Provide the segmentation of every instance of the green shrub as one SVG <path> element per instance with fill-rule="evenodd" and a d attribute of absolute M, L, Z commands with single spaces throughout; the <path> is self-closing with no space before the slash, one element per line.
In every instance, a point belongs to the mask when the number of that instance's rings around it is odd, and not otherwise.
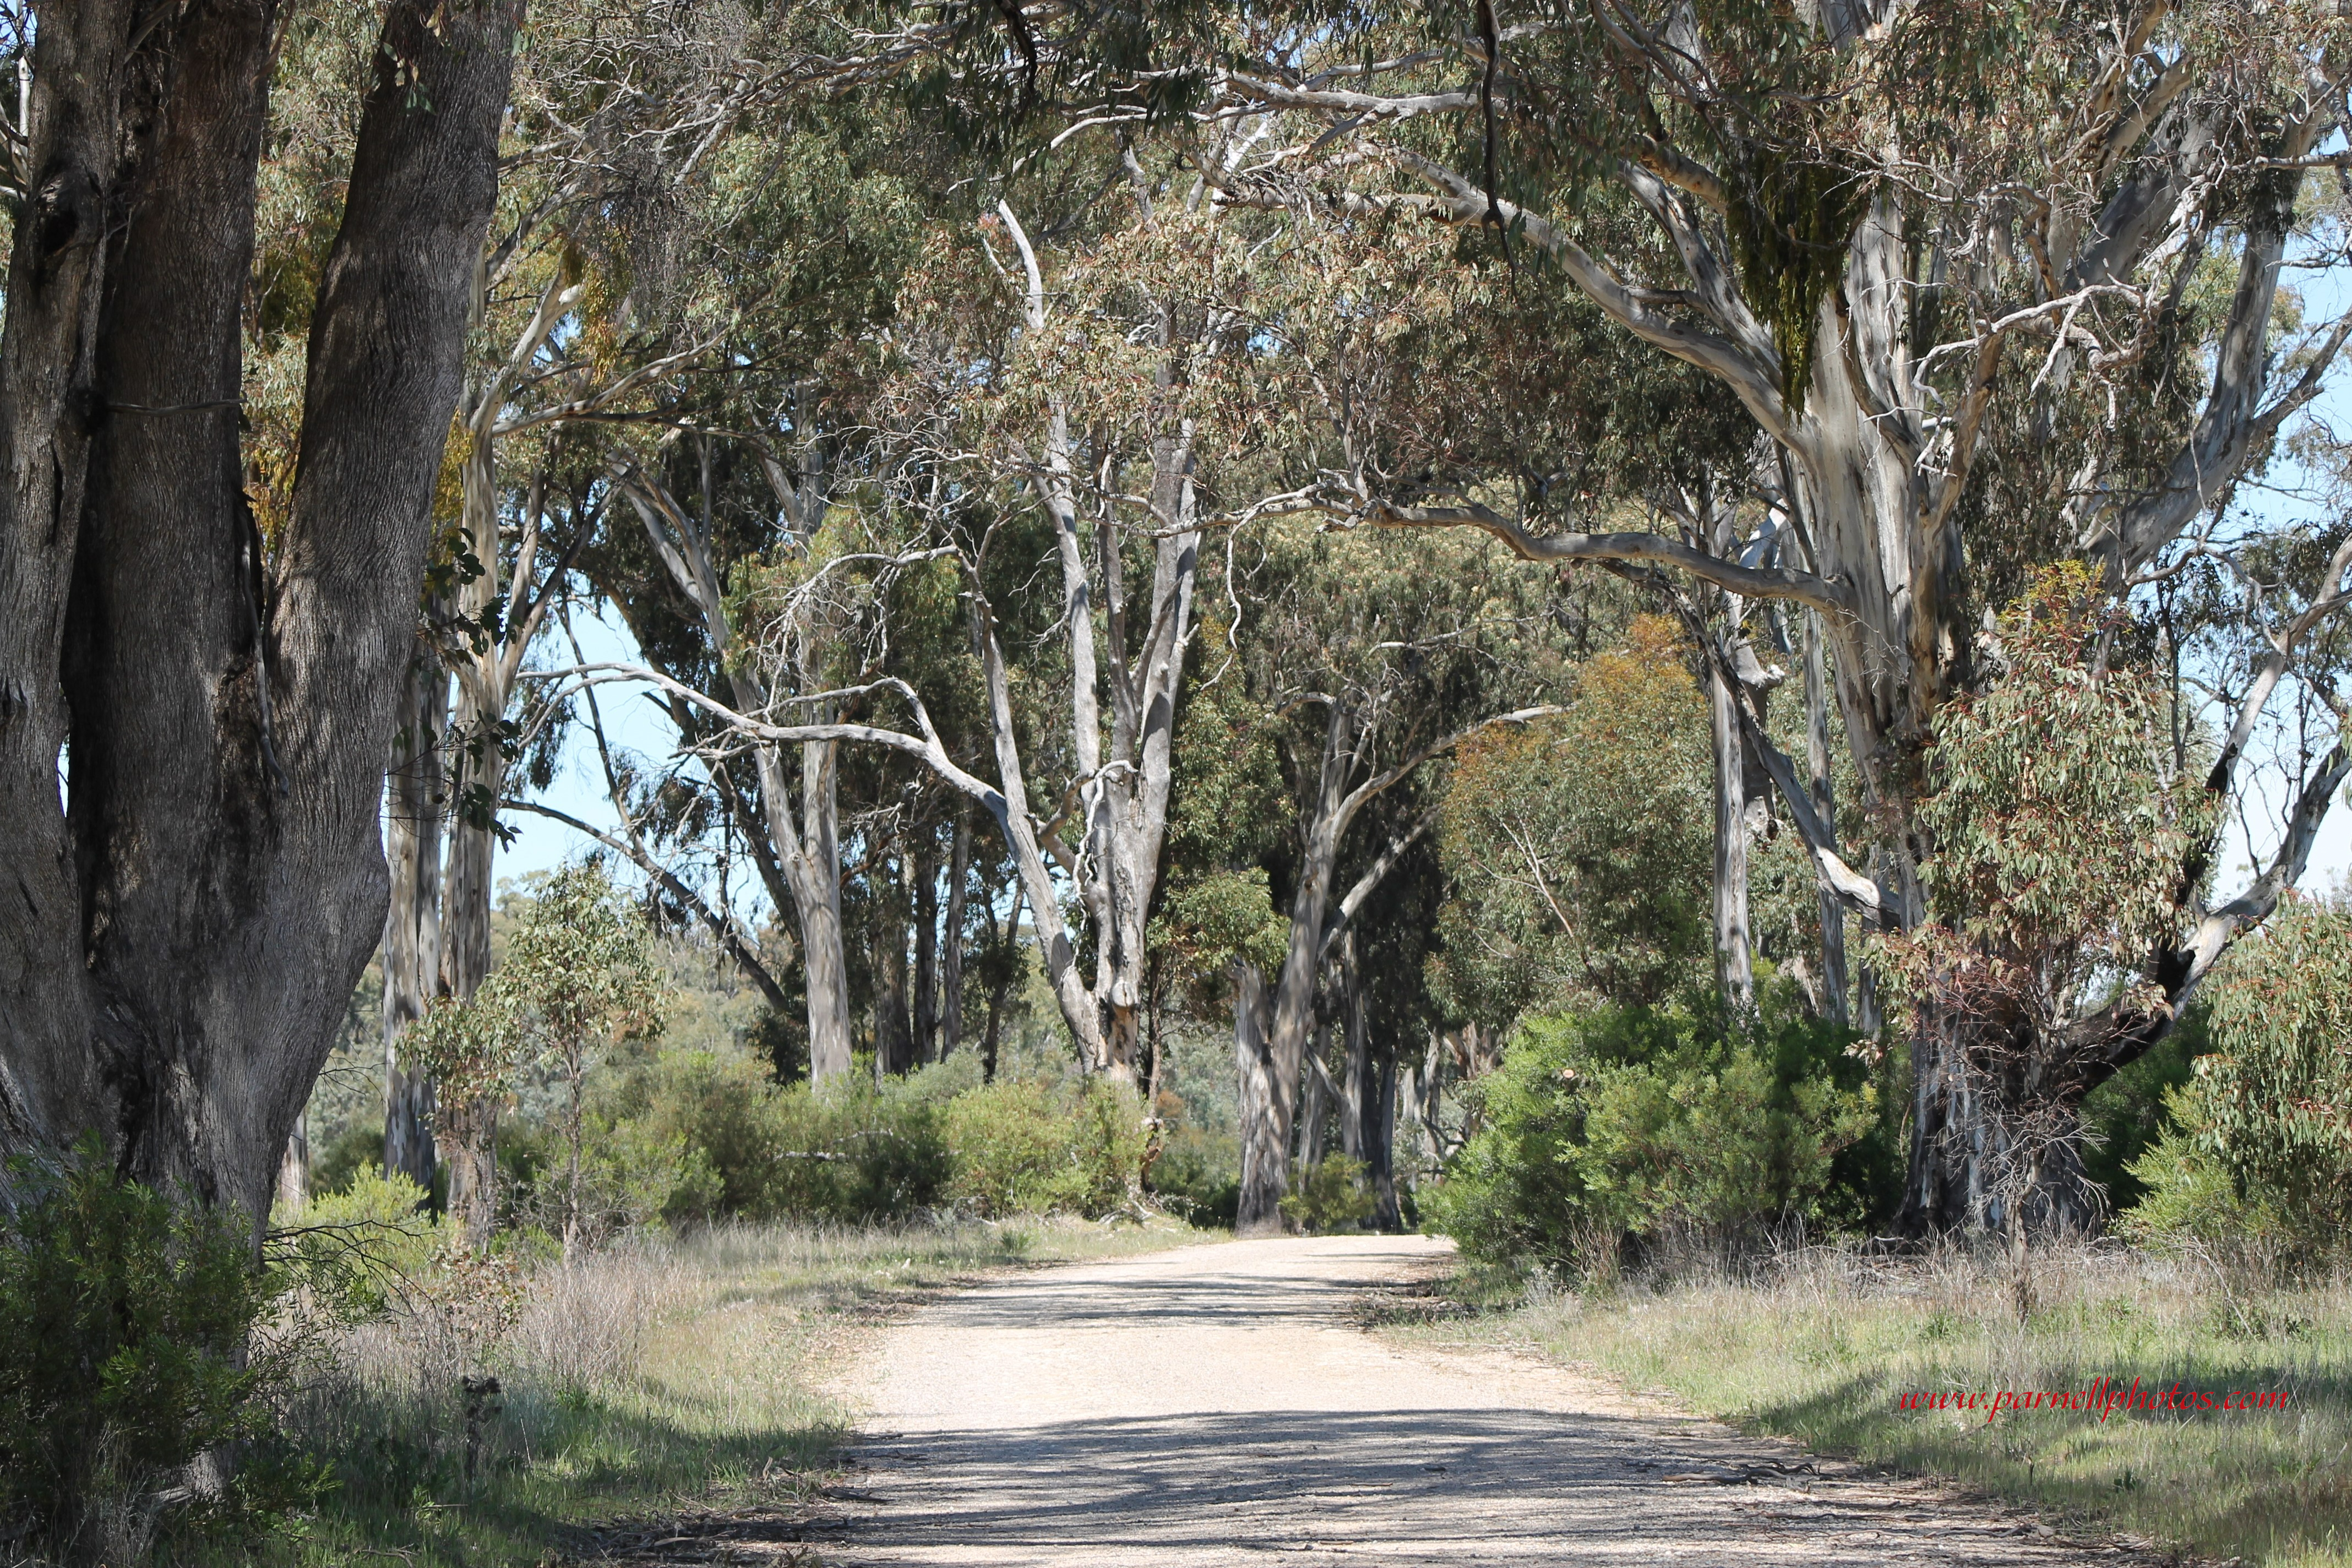
<path fill-rule="evenodd" d="M 2344 1252 L 2352 1225 L 2352 910 L 2297 900 L 2284 905 L 2260 937 L 2240 945 L 2215 976 L 2208 1027 L 2213 1051 L 2195 1059 L 2193 1077 L 2166 1098 L 2174 1126 L 2130 1171 L 2149 1190 L 2126 1225 L 2149 1240 L 2251 1238 L 2276 1242 L 2294 1261 L 2321 1265 Z"/>
<path fill-rule="evenodd" d="M 2200 1119 L 2200 1107 L 2179 1089 L 2165 1099 L 2174 1124 L 2166 1128 L 2156 1142 L 2127 1166 L 2140 1194 L 2133 1206 L 2119 1216 L 2117 1229 L 2126 1239 L 2167 1251 L 2189 1244 L 2273 1244 L 2292 1239 L 2295 1228 L 2276 1194 L 2242 1185 L 2200 1132 L 2191 1129 Z"/>
<path fill-rule="evenodd" d="M 947 1101 L 945 1119 L 947 1142 L 955 1167 L 950 1193 L 959 1204 L 984 1216 L 1056 1210 L 1095 1216 L 1114 1212 L 1130 1200 L 1137 1189 L 1147 1140 L 1140 1099 L 1131 1088 L 1093 1079 L 1072 1089 L 1030 1080 L 1008 1080 L 971 1089 Z"/>
<path fill-rule="evenodd" d="M 250 1329 L 288 1284 L 287 1276 L 260 1266 L 247 1217 L 118 1178 L 94 1139 L 57 1169 L 17 1161 L 9 1173 L 17 1205 L 0 1232 L 0 1532 L 14 1531 L 16 1553 L 32 1547 L 71 1560 L 124 1564 L 144 1554 L 156 1533 L 241 1532 L 260 1527 L 302 1499 L 306 1477 L 273 1458 L 268 1395 L 278 1368 L 246 1354 Z M 260 1446 L 221 1486 L 185 1487 L 186 1472 L 210 1450 L 244 1440 Z"/>
<path fill-rule="evenodd" d="M 664 1118 L 614 1115 L 593 1109 L 583 1115 L 580 1236 L 590 1246 L 602 1245 L 622 1230 L 705 1222 L 720 1211 L 725 1184 L 708 1153 Z M 569 1145 L 562 1128 L 513 1122 L 501 1133 L 500 1163 L 507 1181 L 509 1224 L 560 1238 L 569 1194 Z"/>
<path fill-rule="evenodd" d="M 1527 1020 L 1497 1071 L 1475 1086 L 1483 1127 L 1449 1168 L 1444 1183 L 1422 1194 L 1426 1224 L 1454 1236 L 1473 1260 L 1497 1265 L 1529 1259 L 1575 1270 L 1607 1267 L 1620 1240 L 1695 1230 L 1727 1239 L 1791 1222 L 1858 1224 L 1882 1203 L 1895 1170 L 1864 1061 L 1846 1052 L 1851 1034 L 1802 1017 L 1785 994 L 1774 990 L 1753 1016 L 1733 1017 L 1706 994 L 1658 1007 L 1625 1007 Z"/>
<path fill-rule="evenodd" d="M 866 1072 L 857 1072 L 821 1091 L 801 1083 L 777 1091 L 770 1104 L 773 1140 L 760 1212 L 793 1216 L 866 1219 L 897 1217 L 938 1205 L 946 1195 L 953 1163 L 938 1104 L 919 1084 L 895 1079 L 878 1087 Z"/>
<path fill-rule="evenodd" d="M 781 1132 L 777 1102 L 782 1093 L 761 1060 L 704 1050 L 664 1052 L 624 1089 L 610 1109 L 614 1118 L 641 1121 L 655 1138 L 675 1138 L 698 1156 L 702 1184 L 696 1194 L 713 1212 L 748 1215 L 767 1213 Z"/>
<path fill-rule="evenodd" d="M 2080 1117 L 2084 1134 L 2082 1156 L 2085 1173 L 2105 1189 L 2112 1211 L 2119 1213 L 2142 1201 L 2150 1188 L 2135 1172 L 2138 1161 L 2159 1142 L 2169 1122 L 2169 1093 L 2192 1080 L 2196 1058 L 2210 1051 L 2209 998 L 2200 998 L 2155 1047 L 2117 1072 L 2085 1098 Z"/>
<path fill-rule="evenodd" d="M 1172 1210 L 1197 1226 L 1231 1227 L 1236 1223 L 1238 1205 L 1239 1139 L 1232 1132 L 1216 1132 L 1181 1122 L 1166 1134 L 1161 1149 L 1146 1172 L 1146 1186 Z"/>
<path fill-rule="evenodd" d="M 1280 1200 L 1279 1209 L 1286 1220 L 1302 1229 L 1314 1234 L 1358 1230 L 1372 1215 L 1378 1202 L 1364 1180 L 1366 1168 L 1360 1161 L 1343 1154 L 1328 1156 L 1301 1173 L 1292 1194 Z"/>
<path fill-rule="evenodd" d="M 386 1177 L 376 1170 L 361 1170 L 353 1175 L 345 1190 L 312 1197 L 299 1215 L 278 1214 L 274 1219 L 274 1247 L 293 1279 L 332 1315 L 351 1321 L 373 1315 L 431 1270 L 447 1241 L 442 1220 L 427 1211 L 425 1190 L 405 1176 Z"/>
<path fill-rule="evenodd" d="M 381 1170 L 384 1146 L 383 1129 L 375 1119 L 368 1118 L 346 1125 L 322 1144 L 314 1144 L 309 1176 L 312 1194 L 331 1194 L 346 1190 L 363 1172 Z"/>

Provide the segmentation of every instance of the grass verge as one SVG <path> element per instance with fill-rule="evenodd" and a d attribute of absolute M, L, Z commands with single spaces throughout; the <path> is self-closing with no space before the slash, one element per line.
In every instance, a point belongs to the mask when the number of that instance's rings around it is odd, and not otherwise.
<path fill-rule="evenodd" d="M 2176 1261 L 2105 1247 L 2036 1256 L 2021 1320 L 2016 1279 L 2006 1264 L 1951 1254 L 1902 1264 L 1818 1248 L 1780 1260 L 1747 1280 L 1697 1279 L 1580 1294 L 1461 1272 L 1417 1323 L 1391 1330 L 1412 1336 L 1513 1345 L 1609 1373 L 1639 1390 L 1663 1390 L 1700 1413 L 1891 1470 L 1942 1477 L 2084 1523 L 2121 1529 L 2210 1557 L 2283 1568 L 2344 1568 L 2352 1563 L 2352 1287 L 2263 1287 L 2206 1261 Z M 2157 1390 L 2284 1390 L 2284 1411 L 2098 1412 L 2042 1408 L 2004 1414 L 1900 1407 L 1911 1391 L 2081 1391 L 2103 1377 Z"/>
<path fill-rule="evenodd" d="M 1145 1252 L 1218 1237 L 1186 1226 L 1036 1218 L 997 1224 L 858 1227 L 828 1226 L 725 1228 L 620 1246 L 573 1267 L 488 1269 L 437 1281 L 395 1311 L 336 1337 L 285 1413 L 289 1437 L 325 1465 L 330 1486 L 319 1507 L 244 1561 L 289 1568 L 377 1562 L 427 1568 L 554 1563 L 601 1551 L 596 1529 L 625 1519 L 737 1513 L 773 1518 L 813 1500 L 854 1414 L 831 1387 L 860 1328 L 933 1292 L 1003 1268 Z"/>

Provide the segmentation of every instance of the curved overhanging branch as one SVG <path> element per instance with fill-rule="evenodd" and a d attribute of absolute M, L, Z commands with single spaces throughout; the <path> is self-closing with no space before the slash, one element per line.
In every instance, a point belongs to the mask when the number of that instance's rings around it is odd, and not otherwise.
<path fill-rule="evenodd" d="M 1546 704 L 1514 710 L 1485 719 L 1420 748 L 1397 763 L 1357 786 L 1339 803 L 1333 835 L 1335 842 L 1361 806 L 1432 758 L 1453 750 L 1492 727 L 1522 724 L 1566 711 L 1560 706 Z"/>
<path fill-rule="evenodd" d="M 919 695 L 905 682 L 895 678 L 791 700 L 797 702 L 845 700 L 887 689 L 908 702 L 919 732 L 911 734 L 880 726 L 836 722 L 782 726 L 740 713 L 691 686 L 644 666 L 614 662 L 594 662 L 524 675 L 524 679 L 571 682 L 551 701 L 595 685 L 646 683 L 708 713 L 727 727 L 760 743 L 776 745 L 831 742 L 875 744 L 901 752 L 925 763 L 945 783 L 980 804 L 1003 827 L 1009 812 L 1003 793 L 960 768 L 948 754 Z"/>
<path fill-rule="evenodd" d="M 2190 994 L 2239 933 L 2268 918 L 2287 889 L 2296 885 L 2305 869 L 2318 832 L 2336 792 L 2352 774 L 2352 751 L 2341 737 L 2317 770 L 2307 779 L 2287 822 L 2285 836 L 2271 863 L 2244 893 L 2203 916 L 2181 950 L 2186 963 L 2177 985 L 2169 988 L 2169 998 L 2176 1005 Z"/>
<path fill-rule="evenodd" d="M 1318 964 L 1327 963 L 1363 903 L 1401 861 L 1405 853 L 1436 824 L 1439 816 L 1434 810 L 1422 814 L 1405 832 L 1392 838 L 1373 863 L 1343 896 L 1328 923 L 1318 955 Z"/>
<path fill-rule="evenodd" d="M 772 1008 L 781 1014 L 791 1012 L 795 1005 L 736 926 L 649 852 L 635 835 L 625 840 L 598 828 L 582 819 L 540 802 L 507 797 L 498 802 L 500 811 L 520 811 L 546 817 L 587 837 L 631 861 L 657 882 L 681 909 L 690 910 L 711 932 L 731 958 L 759 989 Z"/>
<path fill-rule="evenodd" d="M 1857 611 L 1853 593 L 1843 583 L 1783 566 L 1750 566 L 1721 559 L 1665 535 L 1646 531 L 1535 533 L 1487 506 L 1474 502 L 1454 507 L 1413 507 L 1379 500 L 1347 503 L 1310 500 L 1262 515 L 1305 513 L 1332 517 L 1345 527 L 1476 529 L 1501 542 L 1523 560 L 1539 563 L 1593 561 L 1635 562 L 1680 567 L 1704 581 L 1748 597 L 1791 600 L 1841 619 L 1852 619 Z"/>
<path fill-rule="evenodd" d="M 1772 742 L 1747 702 L 1736 697 L 1730 705 L 1738 717 L 1746 743 L 1753 747 L 1785 805 L 1815 868 L 1819 883 L 1845 907 L 1862 915 L 1884 917 L 1895 904 L 1874 879 L 1853 869 L 1838 852 L 1833 822 L 1824 821 L 1815 809 L 1810 789 L 1800 779 L 1791 760 Z M 1702 617 L 1685 595 L 1675 595 L 1677 609 L 1718 676 L 1735 694 L 1747 687 L 1717 641 L 1706 634 Z"/>

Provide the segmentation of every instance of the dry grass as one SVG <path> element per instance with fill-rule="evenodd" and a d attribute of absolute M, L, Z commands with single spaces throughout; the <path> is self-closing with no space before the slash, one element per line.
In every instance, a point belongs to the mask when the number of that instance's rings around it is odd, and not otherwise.
<path fill-rule="evenodd" d="M 314 1517 L 267 1547 L 265 1562 L 310 1565 L 385 1558 L 411 1565 L 536 1563 L 587 1544 L 586 1528 L 618 1517 L 715 1507 L 768 1510 L 810 1499 L 854 1414 L 833 1389 L 863 1323 L 966 1278 L 1023 1264 L 1151 1251 L 1212 1237 L 1187 1227 L 1050 1219 L 897 1227 L 763 1226 L 625 1243 L 571 1268 L 491 1268 L 436 1277 L 385 1316 L 333 1336 L 286 1414 L 289 1436 L 331 1465 L 335 1485 Z M 499 1392 L 467 1394 L 465 1379 L 496 1376 Z"/>
<path fill-rule="evenodd" d="M 2352 1286 L 2262 1286 L 2246 1273 L 2200 1259 L 2171 1260 L 2106 1246 L 2036 1255 L 2023 1319 L 2008 1264 L 1956 1252 L 1899 1264 L 1823 1248 L 1793 1254 L 1740 1280 L 1715 1275 L 1585 1297 L 1538 1286 L 1510 1310 L 1406 1331 L 1517 1342 L 1559 1359 L 1596 1366 L 1640 1389 L 1664 1389 L 1697 1410 L 1897 1470 L 1947 1475 L 1980 1489 L 2126 1529 L 2214 1557 L 2293 1568 L 2352 1564 Z M 2002 1415 L 1899 1409 L 1898 1395 L 1911 1390 L 2078 1390 L 2103 1376 L 2159 1388 L 2287 1390 L 2284 1413 L 2121 1414 L 2039 1410 Z"/>

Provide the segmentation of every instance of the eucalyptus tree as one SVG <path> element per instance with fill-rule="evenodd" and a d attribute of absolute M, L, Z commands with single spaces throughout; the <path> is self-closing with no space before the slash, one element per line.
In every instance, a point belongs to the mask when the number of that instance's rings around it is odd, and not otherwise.
<path fill-rule="evenodd" d="M 807 548 L 824 524 L 835 465 L 853 463 L 859 380 L 913 246 L 929 143 L 900 122 L 781 87 L 823 27 L 798 11 L 763 19 L 730 5 L 606 16 L 583 5 L 530 110 L 547 133 L 543 195 L 516 211 L 537 242 L 511 249 L 517 273 L 542 282 L 562 320 L 530 352 L 488 358 L 474 406 L 488 422 L 467 450 L 478 472 L 488 470 L 488 437 L 521 443 L 498 509 L 510 534 L 526 522 L 541 479 L 566 501 L 578 579 L 614 611 L 646 664 L 675 684 L 750 712 L 800 700 L 809 675 L 832 670 L 823 623 L 786 679 L 759 663 L 731 595 L 739 573 Z M 673 693 L 661 703 L 679 746 L 669 765 L 648 769 L 616 748 L 592 696 L 579 704 L 601 760 L 615 820 L 588 824 L 499 786 L 499 752 L 481 746 L 484 791 L 506 808 L 560 816 L 639 866 L 670 908 L 708 926 L 779 1014 L 806 1010 L 814 1068 L 822 1079 L 847 1070 L 851 1047 L 840 931 L 837 764 L 833 746 L 730 747 L 706 757 L 712 725 L 701 709 Z M 801 996 L 746 926 L 736 893 L 750 881 L 800 925 Z M 477 727 L 511 726 L 512 676 L 500 688 L 478 680 Z"/>
<path fill-rule="evenodd" d="M 505 0 L 457 8 L 394 0 L 336 101 L 358 123 L 338 223 L 319 263 L 284 509 L 265 532 L 246 493 L 239 426 L 245 300 L 255 254 L 257 174 L 286 8 L 265 0 L 159 10 L 121 0 L 36 6 L 11 148 L 19 198 L 0 353 L 8 498 L 0 525 L 0 828 L 18 888 L 0 919 L 0 1140 L 19 1152 L 99 1135 L 120 1169 L 264 1215 L 278 1157 L 380 929 L 386 888 L 375 819 L 398 673 L 408 654 L 436 459 L 457 395 L 469 285 L 497 185 L 499 132 L 522 5 Z"/>
<path fill-rule="evenodd" d="M 431 1184 L 430 1085 L 407 1060 L 400 1037 L 433 994 L 471 996 L 490 965 L 489 920 L 508 772 L 530 725 L 517 710 L 522 665 L 609 499 L 578 478 L 599 428 L 648 416 L 668 382 L 698 358 L 697 321 L 671 308 L 688 288 L 674 256 L 705 190 L 712 136 L 741 113 L 760 78 L 740 68 L 744 51 L 768 52 L 748 19 L 724 5 L 615 9 L 597 0 L 560 0 L 539 10 L 514 82 L 505 158 L 512 172 L 477 265 L 464 392 L 447 441 L 434 510 L 437 536 L 388 773 L 385 847 L 395 886 L 384 933 L 385 1163 Z M 312 182 L 307 204 L 286 203 L 277 217 L 297 230 L 332 206 L 333 192 Z M 299 131 L 331 140 L 333 121 L 312 113 Z M 539 734 L 543 765 L 554 736 Z"/>
<path fill-rule="evenodd" d="M 1728 387 L 1786 463 L 1789 546 L 1776 562 L 1727 560 L 1680 539 L 1355 475 L 1333 485 L 1333 504 L 1365 521 L 1483 528 L 1533 559 L 1654 563 L 1750 599 L 1814 611 L 1872 837 L 1867 854 L 1841 841 L 1746 704 L 1741 718 L 1826 889 L 1874 922 L 1900 932 L 1929 921 L 1937 844 L 1920 819 L 1917 761 L 1948 703 L 1985 679 L 1979 627 L 2036 560 L 2082 558 L 2122 594 L 2214 545 L 2199 530 L 2326 381 L 2352 318 L 2296 335 L 2283 282 L 2314 237 L 2297 223 L 2297 191 L 2346 118 L 2332 10 L 2314 5 L 2151 4 L 2043 15 L 1910 4 L 1501 5 L 1376 37 L 1304 24 L 1276 46 L 1223 60 L 1205 121 L 1268 124 L 1260 154 L 1234 171 L 1202 161 L 1228 201 L 1486 228 L 1533 286 L 1579 290 L 1633 334 Z M 2274 842 L 2242 893 L 2211 898 L 2210 838 L 2186 849 L 2169 911 L 2133 963 L 2147 984 L 2074 999 L 2063 1027 L 1916 1010 L 1915 1161 L 1906 1219 L 1913 1227 L 1987 1224 L 2018 1180 L 2039 1185 L 2042 1219 L 2079 1221 L 2085 1194 L 2064 1174 L 2069 1136 L 2011 1144 L 2007 1128 L 2070 1118 L 2083 1093 L 2150 1046 L 2236 935 L 2264 918 L 2302 871 L 2317 822 L 2352 766 L 2340 737 L 2295 780 Z M 2212 717 L 2224 737 L 2204 787 L 2218 804 L 2243 800 L 2243 746 L 2315 623 L 2278 624 L 2284 668 Z M 2330 615 L 2345 602 L 2341 562 L 2298 592 Z M 1647 232 L 1626 236 L 1585 216 L 1613 205 L 1643 215 Z M 2016 1055 L 2041 1065 L 2020 1076 L 1990 1066 Z"/>
<path fill-rule="evenodd" d="M 565 1100 L 562 1120 L 567 1158 L 562 1255 L 571 1263 L 581 1243 L 584 1079 L 595 1048 L 630 1033 L 649 1033 L 658 1027 L 662 985 L 649 934 L 600 866 L 584 863 L 563 868 L 538 891 L 516 925 L 500 973 L 501 984 L 542 1058 L 562 1079 Z"/>
<path fill-rule="evenodd" d="M 811 608 L 872 570 L 932 582 L 940 566 L 961 580 L 983 760 L 962 752 L 961 722 L 942 730 L 933 710 L 941 696 L 869 659 L 830 663 L 841 684 L 798 680 L 788 702 L 730 703 L 653 668 L 591 670 L 591 679 L 645 679 L 751 749 L 866 742 L 907 753 L 991 815 L 1011 854 L 1063 1017 L 1088 1070 L 1135 1078 L 1149 921 L 1170 807 L 1171 732 L 1194 633 L 1204 479 L 1197 457 L 1204 426 L 1242 448 L 1250 439 L 1223 381 L 1246 368 L 1251 323 L 1228 299 L 1242 238 L 1181 195 L 1156 191 L 1136 158 L 1113 155 L 1134 180 L 1102 214 L 1082 200 L 1062 249 L 1040 247 L 1008 201 L 963 233 L 936 232 L 926 290 L 899 300 L 891 374 L 873 399 L 873 453 L 833 494 L 841 539 L 872 542 L 755 573 L 756 667 L 778 671 L 800 658 Z M 1018 693 L 1007 635 L 1029 616 L 1036 544 L 1061 584 L 1058 616 L 1044 626 L 1053 657 L 1028 661 Z M 1075 889 L 1094 963 L 1087 976 L 1059 889 Z M 908 721 L 845 709 L 888 692 L 903 701 Z M 892 633 L 874 622 L 866 647 L 878 649 Z"/>
<path fill-rule="evenodd" d="M 1284 721 L 1277 731 L 1293 819 L 1283 851 L 1284 952 L 1271 984 L 1248 958 L 1240 959 L 1235 1022 L 1242 1157 L 1239 1226 L 1246 1232 L 1278 1228 L 1318 985 L 1358 913 L 1435 820 L 1429 808 L 1402 816 L 1383 843 L 1350 850 L 1350 829 L 1374 802 L 1483 733 L 1556 712 L 1539 699 L 1559 690 L 1566 670 L 1548 584 L 1529 580 L 1482 542 L 1320 534 L 1293 521 L 1261 541 L 1265 555 L 1241 637 L 1244 666 L 1255 700 Z"/>
<path fill-rule="evenodd" d="M 1655 616 L 1634 618 L 1618 645 L 1577 661 L 1557 718 L 1480 739 L 1462 751 L 1443 802 L 1436 839 L 1453 887 L 1441 925 L 1446 938 L 1438 976 L 1450 1009 L 1507 1033 L 1523 1010 L 1660 1002 L 1689 985 L 1706 953 L 1709 895 L 1708 702 L 1692 674 L 1687 643 L 1675 623 Z"/>

